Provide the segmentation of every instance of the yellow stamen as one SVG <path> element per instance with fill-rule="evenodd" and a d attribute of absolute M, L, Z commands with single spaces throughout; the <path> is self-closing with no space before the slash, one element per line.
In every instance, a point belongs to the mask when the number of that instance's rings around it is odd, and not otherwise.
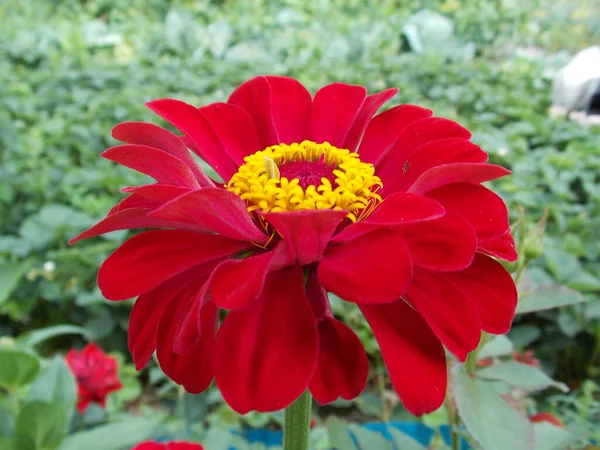
<path fill-rule="evenodd" d="M 382 186 L 380 178 L 374 175 L 373 164 L 362 162 L 357 154 L 345 149 L 339 149 L 326 142 L 319 144 L 309 141 L 299 143 L 274 145 L 245 158 L 244 163 L 224 187 L 239 196 L 248 204 L 248 211 L 277 212 L 322 209 L 344 210 L 348 212 L 347 218 L 354 222 L 366 218 L 382 200 L 378 193 Z M 322 177 L 319 185 L 308 185 L 304 190 L 298 178 L 290 179 L 280 176 L 280 170 L 283 165 L 295 162 L 312 162 L 332 168 L 332 178 L 335 177 L 335 186 L 328 178 Z"/>

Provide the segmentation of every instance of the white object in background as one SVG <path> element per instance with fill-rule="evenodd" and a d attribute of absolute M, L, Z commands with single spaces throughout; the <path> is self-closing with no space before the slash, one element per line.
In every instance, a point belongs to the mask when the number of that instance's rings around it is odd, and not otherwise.
<path fill-rule="evenodd" d="M 580 51 L 574 57 L 556 76 L 554 80 L 552 96 L 554 105 L 560 106 L 568 111 L 577 110 L 586 110 L 594 93 L 600 83 L 600 46 L 593 46 Z"/>

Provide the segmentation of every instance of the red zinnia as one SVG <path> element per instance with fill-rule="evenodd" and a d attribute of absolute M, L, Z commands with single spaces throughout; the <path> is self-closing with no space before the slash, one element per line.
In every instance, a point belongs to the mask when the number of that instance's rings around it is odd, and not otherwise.
<path fill-rule="evenodd" d="M 487 154 L 469 140 L 470 132 L 451 120 L 432 117 L 431 110 L 412 105 L 396 106 L 376 116 L 378 109 L 398 91 L 393 88 L 368 96 L 364 87 L 333 83 L 322 88 L 313 96 L 297 81 L 286 77 L 260 76 L 240 85 L 227 101 L 198 108 L 174 99 L 150 101 L 148 107 L 184 133 L 181 137 L 150 123 L 125 122 L 113 128 L 113 137 L 127 144 L 108 149 L 102 156 L 155 178 L 158 183 L 123 189 L 130 195 L 113 208 L 105 219 L 72 241 L 127 228 L 168 228 L 141 233 L 128 240 L 107 259 L 99 271 L 99 287 L 109 300 L 123 300 L 140 295 L 131 312 L 128 341 L 137 368 L 143 367 L 155 350 L 164 373 L 193 393 L 203 391 L 214 378 L 226 401 L 238 412 L 280 410 L 292 402 L 308 388 L 319 403 L 357 397 L 366 383 L 369 362 L 357 334 L 331 314 L 327 291 L 358 305 L 372 328 L 395 387 L 406 408 L 418 415 L 437 409 L 444 400 L 447 378 L 443 345 L 461 361 L 479 342 L 481 330 L 504 334 L 510 327 L 518 296 L 511 276 L 492 256 L 515 262 L 517 257 L 504 201 L 480 183 L 509 174 L 505 168 L 487 163 Z M 204 159 L 225 181 L 213 181 L 197 166 L 188 149 Z M 219 327 L 218 320 L 220 307 L 230 311 Z"/>
<path fill-rule="evenodd" d="M 203 450 L 203 447 L 199 444 L 195 443 L 183 442 L 176 442 L 176 441 L 165 443 L 160 443 L 152 441 L 146 441 L 136 445 L 132 450 Z"/>
<path fill-rule="evenodd" d="M 118 366 L 117 361 L 114 357 L 106 355 L 99 346 L 94 343 L 90 343 L 81 351 L 71 349 L 66 356 L 66 360 L 77 381 L 78 391 L 78 399 L 77 408 L 79 412 L 84 412 L 90 403 L 97 403 L 104 407 L 106 403 L 106 398 L 109 394 L 122 388 L 122 385 L 118 377 Z"/>

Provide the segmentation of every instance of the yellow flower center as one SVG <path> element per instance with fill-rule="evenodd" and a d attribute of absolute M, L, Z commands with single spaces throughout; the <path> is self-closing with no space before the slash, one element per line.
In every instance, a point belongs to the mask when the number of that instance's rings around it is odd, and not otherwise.
<path fill-rule="evenodd" d="M 348 212 L 347 217 L 353 222 L 363 219 L 369 215 L 382 200 L 378 193 L 382 186 L 380 178 L 374 175 L 373 164 L 362 162 L 357 154 L 345 149 L 339 149 L 326 142 L 320 144 L 310 141 L 303 141 L 302 143 L 282 144 L 272 146 L 245 157 L 244 162 L 224 187 L 239 196 L 248 204 L 248 211 L 277 212 L 322 209 L 344 210 Z"/>

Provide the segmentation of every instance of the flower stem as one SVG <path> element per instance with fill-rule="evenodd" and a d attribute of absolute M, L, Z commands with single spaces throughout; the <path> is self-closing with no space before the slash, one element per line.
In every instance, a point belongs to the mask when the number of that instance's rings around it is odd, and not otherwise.
<path fill-rule="evenodd" d="M 311 393 L 307 390 L 292 404 L 284 410 L 284 439 L 283 450 L 308 450 L 311 412 Z"/>
<path fill-rule="evenodd" d="M 461 450 L 461 437 L 460 430 L 461 422 L 459 414 L 455 408 L 453 418 L 451 425 L 451 446 L 452 450 Z"/>

